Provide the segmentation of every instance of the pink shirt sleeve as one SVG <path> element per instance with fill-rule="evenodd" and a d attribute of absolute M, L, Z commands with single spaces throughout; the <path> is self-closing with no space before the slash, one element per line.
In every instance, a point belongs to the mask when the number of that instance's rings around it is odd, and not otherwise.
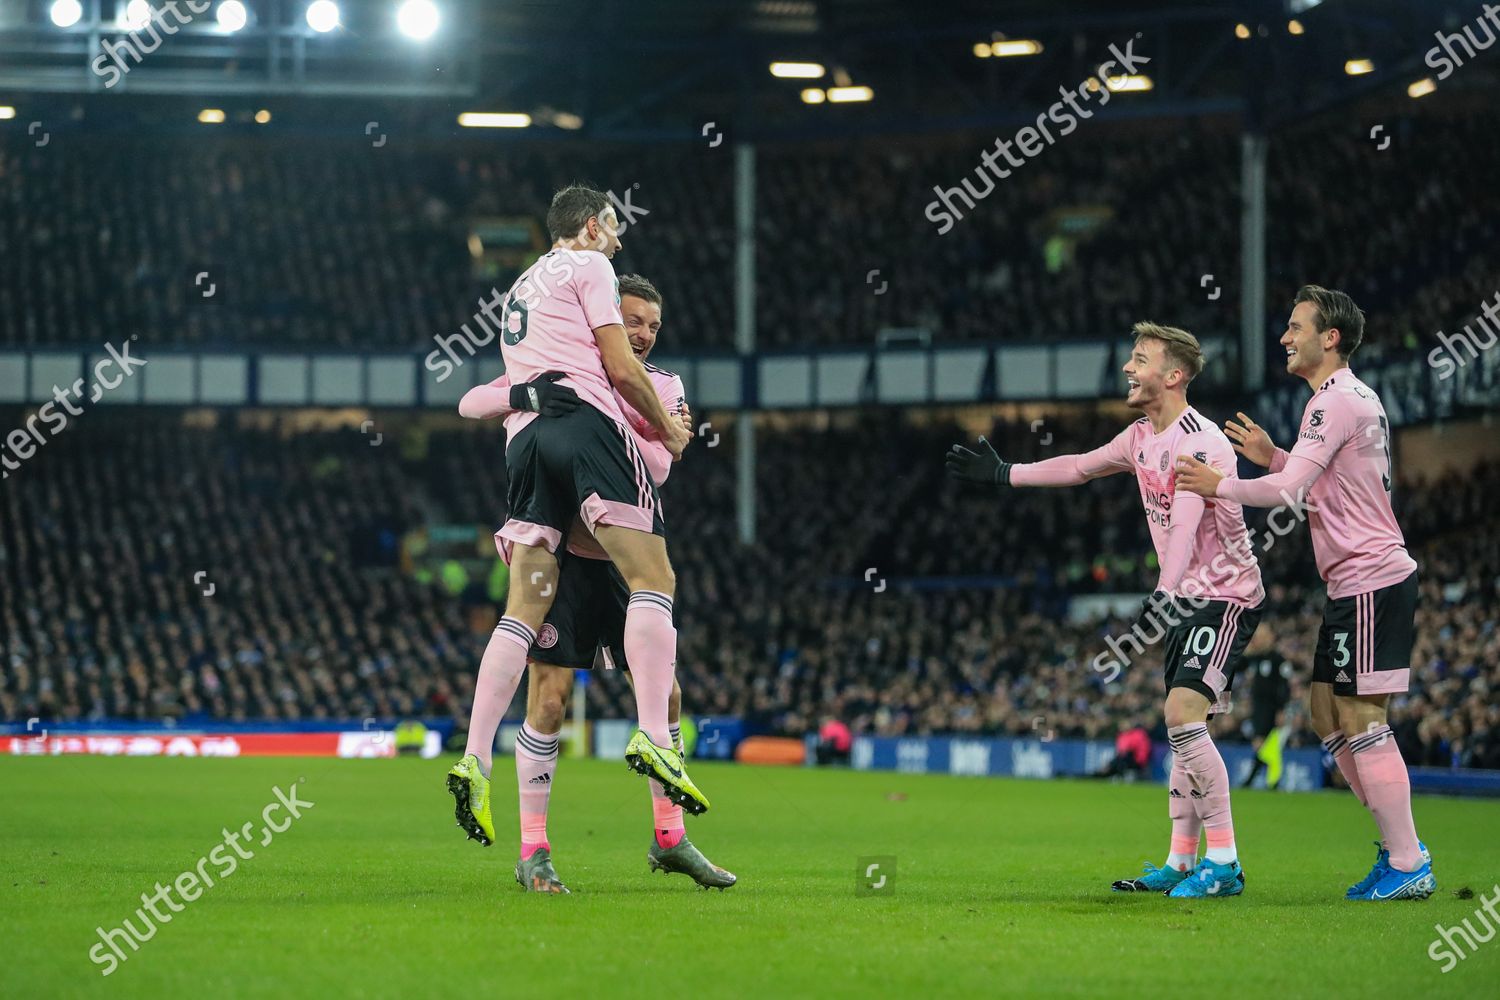
<path fill-rule="evenodd" d="M 658 440 L 649 440 L 639 439 L 638 443 L 650 477 L 655 485 L 659 487 L 664 483 L 670 473 L 673 462 L 672 455 L 665 445 Z"/>
<path fill-rule="evenodd" d="M 507 375 L 502 375 L 487 385 L 477 386 L 469 390 L 460 400 L 458 409 L 461 416 L 473 419 L 489 419 L 494 417 L 507 415 L 514 411 L 509 402 L 510 383 Z"/>
<path fill-rule="evenodd" d="M 1314 462 L 1325 469 L 1352 433 L 1350 412 L 1331 394 L 1321 394 L 1309 402 L 1298 437 L 1288 457 L 1301 457 Z"/>
<path fill-rule="evenodd" d="M 638 442 L 650 476 L 654 484 L 660 487 L 669 476 L 674 460 L 671 453 L 662 442 L 655 428 L 648 424 L 638 433 Z M 681 377 L 675 376 L 658 385 L 658 395 L 665 408 L 672 413 L 678 412 L 680 403 L 685 395 Z"/>
<path fill-rule="evenodd" d="M 1178 491 L 1174 493 L 1165 557 L 1159 583 L 1159 589 L 1168 592 L 1176 592 L 1187 569 L 1192 553 L 1194 541 L 1206 507 L 1205 498 L 1190 492 Z"/>
<path fill-rule="evenodd" d="M 1281 472 L 1285 467 L 1290 455 L 1285 449 L 1277 447 L 1273 454 L 1268 470 L 1273 473 Z"/>
<path fill-rule="evenodd" d="M 1324 466 L 1294 453 L 1289 456 L 1282 471 L 1251 479 L 1222 479 L 1214 492 L 1217 497 L 1253 507 L 1273 507 L 1300 502 L 1324 470 Z"/>
<path fill-rule="evenodd" d="M 1279 471 L 1251 480 L 1222 480 L 1216 490 L 1216 496 L 1253 507 L 1273 507 L 1300 501 L 1344 444 L 1350 433 L 1351 415 L 1328 394 L 1314 396 L 1307 406 L 1297 441 Z"/>
<path fill-rule="evenodd" d="M 1011 486 L 1065 486 L 1076 485 L 1103 476 L 1131 470 L 1130 441 L 1134 424 L 1128 426 L 1106 445 L 1080 455 L 1061 456 L 1039 462 L 1013 465 L 1010 471 Z"/>
<path fill-rule="evenodd" d="M 584 254 L 583 264 L 575 272 L 574 281 L 587 324 L 591 330 L 613 324 L 623 325 L 617 280 L 609 260 L 600 253 L 589 252 Z"/>

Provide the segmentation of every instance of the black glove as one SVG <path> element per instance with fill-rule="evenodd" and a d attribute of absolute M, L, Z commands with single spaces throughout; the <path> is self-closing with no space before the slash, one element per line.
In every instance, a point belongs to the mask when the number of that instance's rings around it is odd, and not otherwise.
<path fill-rule="evenodd" d="M 510 404 L 514 410 L 533 412 L 550 417 L 562 416 L 575 410 L 581 402 L 577 394 L 571 387 L 557 384 L 557 380 L 566 376 L 564 372 L 550 370 L 532 381 L 512 386 L 510 392 Z"/>
<path fill-rule="evenodd" d="M 952 477 L 964 481 L 999 486 L 1010 486 L 1011 463 L 1002 461 L 984 436 L 980 436 L 979 441 L 984 451 L 973 451 L 961 445 L 954 445 L 947 454 L 946 461 L 947 470 Z"/>
<path fill-rule="evenodd" d="M 1185 620 L 1186 616 L 1181 606 L 1177 604 L 1176 598 L 1158 590 L 1146 598 L 1137 617 L 1137 626 L 1143 634 L 1152 634 L 1158 627 L 1169 628 Z"/>

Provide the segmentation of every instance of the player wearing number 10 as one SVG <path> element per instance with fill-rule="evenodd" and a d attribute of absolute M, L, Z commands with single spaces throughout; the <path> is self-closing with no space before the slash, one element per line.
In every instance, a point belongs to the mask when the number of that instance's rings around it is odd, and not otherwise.
<path fill-rule="evenodd" d="M 1234 452 L 1223 432 L 1187 404 L 1186 388 L 1205 363 L 1197 340 L 1185 330 L 1138 322 L 1133 350 L 1123 370 L 1128 386 L 1127 404 L 1146 413 L 1104 446 L 1087 453 L 1016 465 L 1001 461 L 983 438 L 984 453 L 955 445 L 948 455 L 948 470 L 959 479 L 1002 486 L 1066 486 L 1121 472 L 1134 472 L 1161 569 L 1158 587 L 1130 638 L 1137 652 L 1164 638 L 1165 718 L 1174 755 L 1168 796 L 1172 835 L 1165 867 L 1146 865 L 1144 876 L 1115 881 L 1114 891 L 1157 891 L 1177 897 L 1235 896 L 1245 889 L 1232 826 L 1229 776 L 1206 725 L 1213 710 L 1226 708 L 1230 685 L 1261 615 L 1264 594 L 1239 503 L 1204 500 L 1174 483 L 1176 455 L 1186 452 L 1235 472 Z M 1208 850 L 1201 863 L 1196 855 L 1201 833 L 1207 835 Z"/>
<path fill-rule="evenodd" d="M 1222 480 L 1216 471 L 1184 456 L 1180 461 L 1179 484 L 1207 498 L 1226 499 L 1253 506 L 1274 506 L 1287 496 L 1307 497 L 1310 533 L 1319 572 L 1327 584 L 1327 600 L 1317 642 L 1310 695 L 1312 724 L 1355 794 L 1373 815 L 1382 836 L 1373 870 L 1345 893 L 1351 899 L 1427 898 L 1436 888 L 1429 855 L 1415 832 L 1408 771 L 1386 720 L 1389 695 L 1408 691 L 1418 589 L 1416 565 L 1407 550 L 1391 504 L 1392 471 L 1387 418 L 1377 394 L 1349 370 L 1349 358 L 1363 340 L 1364 315 L 1346 293 L 1309 285 L 1299 291 L 1283 337 L 1287 371 L 1306 380 L 1315 392 L 1306 406 L 1297 442 L 1290 453 L 1275 447 L 1266 433 L 1244 414 L 1226 426 L 1237 451 L 1271 472 L 1254 480 Z"/>

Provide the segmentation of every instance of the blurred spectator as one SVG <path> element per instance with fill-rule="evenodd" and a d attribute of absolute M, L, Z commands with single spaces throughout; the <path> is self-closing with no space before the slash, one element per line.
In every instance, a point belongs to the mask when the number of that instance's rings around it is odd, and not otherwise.
<path fill-rule="evenodd" d="M 830 716 L 825 718 L 819 730 L 816 757 L 819 765 L 826 765 L 836 763 L 848 763 L 852 747 L 853 737 L 849 727 L 837 718 Z"/>
<path fill-rule="evenodd" d="M 1152 747 L 1150 730 L 1144 719 L 1135 719 L 1122 728 L 1115 740 L 1115 756 L 1094 776 L 1099 777 L 1119 777 L 1132 781 L 1148 776 Z"/>

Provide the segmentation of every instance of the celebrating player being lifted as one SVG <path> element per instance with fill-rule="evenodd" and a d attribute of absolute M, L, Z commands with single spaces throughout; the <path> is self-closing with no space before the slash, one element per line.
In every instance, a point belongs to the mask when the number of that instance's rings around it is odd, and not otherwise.
<path fill-rule="evenodd" d="M 629 671 L 623 639 L 630 592 L 623 577 L 577 519 L 559 556 L 560 570 L 556 596 L 528 656 L 528 692 L 526 718 L 516 739 L 515 759 L 520 807 L 521 849 L 516 878 L 529 891 L 568 892 L 552 865 L 546 822 L 551 791 L 555 783 L 560 731 L 577 669 L 592 669 L 600 649 L 612 664 Z M 631 349 L 644 364 L 659 399 L 690 428 L 692 419 L 680 377 L 648 363 L 662 324 L 663 296 L 649 281 L 635 274 L 619 277 L 620 308 Z M 462 416 L 485 420 L 521 411 L 538 412 L 545 418 L 569 414 L 581 404 L 576 392 L 557 381 L 561 373 L 549 372 L 528 383 L 512 384 L 507 375 L 467 392 L 458 407 Z M 660 782 L 650 780 L 654 834 L 647 861 L 652 869 L 687 874 L 704 887 L 726 888 L 736 883 L 736 876 L 710 863 L 685 835 L 682 808 L 668 799 Z M 660 488 L 671 471 L 673 457 L 647 421 L 621 399 L 621 410 L 653 482 Z M 681 692 L 674 677 L 668 719 L 674 749 L 683 754 L 679 723 Z M 505 553 L 509 547 L 503 538 L 497 538 Z"/>
<path fill-rule="evenodd" d="M 1327 585 L 1327 598 L 1315 652 L 1309 711 L 1313 726 L 1361 803 L 1371 811 L 1382 836 L 1370 874 L 1345 892 L 1350 899 L 1427 898 L 1436 886 L 1428 852 L 1415 832 L 1408 771 L 1386 720 L 1389 695 L 1408 691 L 1418 586 L 1415 560 L 1408 553 L 1391 505 L 1392 469 L 1386 414 L 1376 393 L 1354 376 L 1347 365 L 1363 339 L 1364 315 L 1346 293 L 1309 285 L 1298 292 L 1282 343 L 1288 372 L 1306 380 L 1315 392 L 1305 408 L 1299 436 L 1291 452 L 1275 447 L 1266 432 L 1243 413 L 1226 425 L 1237 451 L 1271 472 L 1254 480 L 1222 480 L 1217 471 L 1185 456 L 1179 462 L 1179 485 L 1205 496 L 1261 507 L 1305 501 L 1316 564 Z"/>
<path fill-rule="evenodd" d="M 531 382 L 551 370 L 566 373 L 556 384 L 570 386 L 584 403 L 570 412 L 544 419 L 529 409 L 506 417 L 509 519 L 498 534 L 513 547 L 506 609 L 483 655 L 475 692 L 465 757 L 448 772 L 458 824 L 487 847 L 495 838 L 489 811 L 489 773 L 494 737 L 557 591 L 559 568 L 556 553 L 579 516 L 622 575 L 630 591 L 622 640 L 632 670 L 640 729 L 626 746 L 627 763 L 659 781 L 669 799 L 695 813 L 708 809 L 708 801 L 692 782 L 671 739 L 667 710 L 674 676 L 676 635 L 672 610 L 675 580 L 667 554 L 659 498 L 619 405 L 622 398 L 652 427 L 671 456 L 679 456 L 692 438 L 680 419 L 667 410 L 626 335 L 611 257 L 619 249 L 618 221 L 605 193 L 574 185 L 555 194 L 546 219 L 554 245 L 520 276 L 507 294 L 501 316 L 501 349 L 507 372 L 516 383 Z"/>
<path fill-rule="evenodd" d="M 1134 471 L 1161 570 L 1157 590 L 1141 613 L 1148 641 L 1164 638 L 1165 717 L 1174 758 L 1169 786 L 1170 848 L 1164 867 L 1145 864 L 1143 877 L 1115 881 L 1115 891 L 1158 891 L 1175 897 L 1232 896 L 1244 891 L 1244 876 L 1237 856 L 1230 806 L 1230 783 L 1225 764 L 1209 733 L 1207 721 L 1216 704 L 1224 703 L 1247 642 L 1261 618 L 1264 593 L 1239 504 L 1224 501 L 1208 502 L 1176 485 L 1174 457 L 1187 452 L 1234 472 L 1235 456 L 1226 435 L 1186 403 L 1187 386 L 1204 366 L 1199 343 L 1188 331 L 1138 322 L 1132 352 L 1123 369 L 1128 385 L 1127 404 L 1146 413 L 1100 449 L 1029 464 L 1004 463 L 983 437 L 979 453 L 956 444 L 947 455 L 948 471 L 958 479 L 1003 487 L 1070 486 L 1115 473 Z M 1201 832 L 1207 835 L 1207 854 L 1200 862 L 1197 853 Z"/>

